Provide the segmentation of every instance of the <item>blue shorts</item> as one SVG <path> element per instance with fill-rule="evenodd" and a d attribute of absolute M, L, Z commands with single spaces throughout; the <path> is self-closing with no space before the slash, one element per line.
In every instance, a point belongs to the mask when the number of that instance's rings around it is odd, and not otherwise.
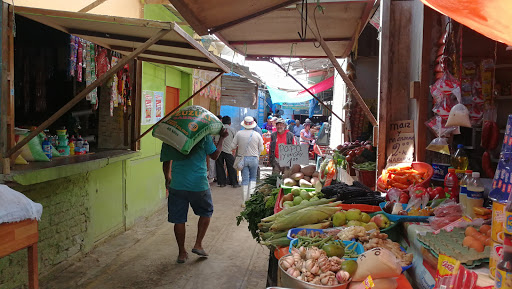
<path fill-rule="evenodd" d="M 199 191 L 197 192 L 193 191 L 177 190 L 169 187 L 168 208 L 168 221 L 177 224 L 186 223 L 190 203 L 195 215 L 202 217 L 211 217 L 213 213 L 213 205 L 210 188 L 204 191 Z"/>

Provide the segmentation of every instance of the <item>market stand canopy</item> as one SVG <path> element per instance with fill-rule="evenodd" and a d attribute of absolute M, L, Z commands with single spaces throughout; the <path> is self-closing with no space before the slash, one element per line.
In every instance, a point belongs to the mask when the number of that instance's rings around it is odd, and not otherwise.
<path fill-rule="evenodd" d="M 207 1 L 187 0 L 169 0 L 173 5 L 199 35 L 214 34 L 221 40 L 248 58 L 273 57 L 290 57 L 291 53 L 295 57 L 301 58 L 326 57 L 325 52 L 317 45 L 315 36 L 307 29 L 306 38 L 302 41 L 297 33 L 301 30 L 301 1 L 269 0 L 265 1 L 243 0 L 211 0 Z M 357 38 L 367 22 L 371 12 L 374 8 L 375 0 L 330 0 L 319 2 L 324 9 L 324 13 L 316 10 L 316 19 L 321 35 L 334 55 L 340 59 L 348 56 Z M 306 18 L 313 19 L 316 3 L 308 4 L 308 14 Z M 315 27 L 315 23 L 307 22 L 310 26 Z"/>
<path fill-rule="evenodd" d="M 465 0 L 421 0 L 424 4 L 466 26 L 492 39 L 512 45 L 512 22 L 509 20 L 512 19 L 512 1 L 508 0 L 491 0 L 487 1 Z"/>
<path fill-rule="evenodd" d="M 206 50 L 195 40 L 183 30 L 175 22 L 162 22 L 149 20 L 97 15 L 86 13 L 60 11 L 16 6 L 15 13 L 69 34 L 75 35 L 114 51 L 127 55 L 149 39 L 161 30 L 171 30 L 154 44 L 150 46 L 137 56 L 137 60 L 220 72 L 229 70 L 224 64 Z"/>

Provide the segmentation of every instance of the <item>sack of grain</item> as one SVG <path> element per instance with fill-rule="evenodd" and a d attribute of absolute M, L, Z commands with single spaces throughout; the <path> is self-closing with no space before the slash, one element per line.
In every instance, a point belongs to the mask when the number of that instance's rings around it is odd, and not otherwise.
<path fill-rule="evenodd" d="M 223 126 L 222 122 L 211 112 L 200 106 L 189 106 L 177 111 L 159 124 L 153 129 L 152 135 L 175 148 L 183 154 L 188 154 L 197 143 L 208 134 L 219 134 L 219 133 Z"/>

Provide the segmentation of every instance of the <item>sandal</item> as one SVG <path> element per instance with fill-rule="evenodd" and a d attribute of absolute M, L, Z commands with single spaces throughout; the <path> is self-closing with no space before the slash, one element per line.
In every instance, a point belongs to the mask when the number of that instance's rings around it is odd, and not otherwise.
<path fill-rule="evenodd" d="M 176 262 L 178 264 L 182 264 L 186 262 L 187 259 L 188 261 L 188 252 L 186 256 L 184 259 L 180 259 L 178 255 Z"/>
<path fill-rule="evenodd" d="M 193 253 L 194 253 L 202 257 L 208 257 L 209 255 L 202 249 L 195 249 L 195 248 L 191 250 L 192 252 Z"/>

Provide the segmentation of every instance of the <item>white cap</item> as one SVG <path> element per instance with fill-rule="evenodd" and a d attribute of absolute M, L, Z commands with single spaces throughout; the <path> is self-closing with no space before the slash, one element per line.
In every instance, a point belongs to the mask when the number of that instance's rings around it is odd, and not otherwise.
<path fill-rule="evenodd" d="M 480 172 L 473 172 L 472 175 L 473 178 L 480 178 Z"/>

